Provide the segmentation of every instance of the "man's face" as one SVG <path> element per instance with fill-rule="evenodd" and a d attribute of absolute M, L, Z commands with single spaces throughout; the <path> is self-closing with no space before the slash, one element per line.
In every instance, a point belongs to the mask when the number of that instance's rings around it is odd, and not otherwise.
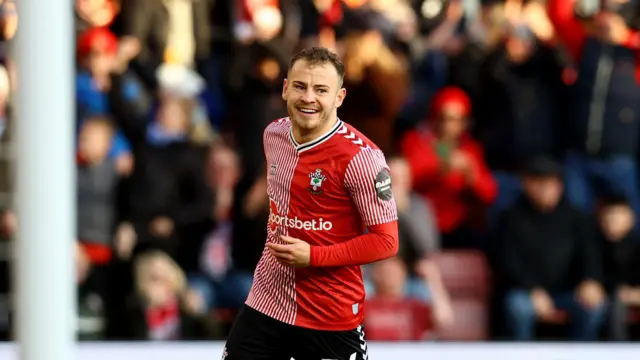
<path fill-rule="evenodd" d="M 346 90 L 341 87 L 341 81 L 335 68 L 329 63 L 309 65 L 304 59 L 295 63 L 284 82 L 282 97 L 287 103 L 288 112 L 295 127 L 305 132 L 311 132 L 323 128 L 337 113 L 337 108 L 340 107 L 346 95 Z"/>
<path fill-rule="evenodd" d="M 518 64 L 522 63 L 529 59 L 533 52 L 533 42 L 519 37 L 512 37 L 507 40 L 506 47 L 508 57 L 511 62 Z"/>
<path fill-rule="evenodd" d="M 79 138 L 79 153 L 84 157 L 86 161 L 92 162 L 99 162 L 107 156 L 111 148 L 112 130 L 105 124 L 88 120 L 83 126 Z"/>
<path fill-rule="evenodd" d="M 635 220 L 634 219 L 634 215 L 632 210 L 629 206 L 623 205 L 613 205 L 604 207 L 600 212 L 599 217 L 600 226 L 609 241 L 618 241 L 628 234 L 629 231 L 633 228 Z"/>
<path fill-rule="evenodd" d="M 182 103 L 182 99 L 166 98 L 161 104 L 158 111 L 157 119 L 162 129 L 171 133 L 175 133 L 188 131 L 190 123 L 190 115 L 188 111 L 186 103 Z"/>
<path fill-rule="evenodd" d="M 526 176 L 523 182 L 524 190 L 530 200 L 538 207 L 544 209 L 554 209 L 557 205 L 562 197 L 563 187 L 561 180 L 554 176 Z"/>
<path fill-rule="evenodd" d="M 450 102 L 443 106 L 440 114 L 439 131 L 442 138 L 450 140 L 457 140 L 466 130 L 467 126 L 467 122 L 464 115 L 464 110 L 462 105 L 456 102 Z"/>

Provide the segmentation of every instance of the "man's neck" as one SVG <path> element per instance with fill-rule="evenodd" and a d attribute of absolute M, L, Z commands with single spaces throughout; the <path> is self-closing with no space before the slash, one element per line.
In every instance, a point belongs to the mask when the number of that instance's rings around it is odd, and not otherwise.
<path fill-rule="evenodd" d="M 319 138 L 331 130 L 334 127 L 338 120 L 337 116 L 334 116 L 322 126 L 312 130 L 308 131 L 298 128 L 294 125 L 292 129 L 293 136 L 295 140 L 298 144 L 304 144 L 315 140 Z"/>

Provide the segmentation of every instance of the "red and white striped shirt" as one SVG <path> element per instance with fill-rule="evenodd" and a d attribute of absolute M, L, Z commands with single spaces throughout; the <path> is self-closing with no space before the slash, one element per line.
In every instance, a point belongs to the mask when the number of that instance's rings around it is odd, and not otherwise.
<path fill-rule="evenodd" d="M 271 123 L 264 132 L 264 146 L 267 163 L 268 192 L 270 207 L 267 242 L 280 242 L 279 235 L 286 235 L 304 240 L 312 246 L 312 266 L 296 269 L 282 265 L 265 248 L 255 272 L 253 285 L 247 300 L 247 305 L 277 320 L 294 325 L 313 329 L 338 331 L 355 329 L 363 320 L 364 289 L 360 265 L 394 255 L 397 250 L 397 211 L 391 192 L 391 177 L 383 154 L 373 143 L 352 127 L 339 120 L 328 133 L 309 143 L 298 144 L 292 135 L 290 119 L 284 118 Z M 373 233 L 364 235 L 366 227 Z M 386 230 L 376 234 L 378 228 Z"/>

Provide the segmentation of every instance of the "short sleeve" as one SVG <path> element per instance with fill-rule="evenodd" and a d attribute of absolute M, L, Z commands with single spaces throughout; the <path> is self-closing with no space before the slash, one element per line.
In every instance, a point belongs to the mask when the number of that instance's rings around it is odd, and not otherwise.
<path fill-rule="evenodd" d="M 391 189 L 391 176 L 383 154 L 380 150 L 369 148 L 364 148 L 352 158 L 346 169 L 344 182 L 346 187 L 360 214 L 362 220 L 366 227 L 370 226 L 392 222 L 397 220 L 397 212 Z"/>

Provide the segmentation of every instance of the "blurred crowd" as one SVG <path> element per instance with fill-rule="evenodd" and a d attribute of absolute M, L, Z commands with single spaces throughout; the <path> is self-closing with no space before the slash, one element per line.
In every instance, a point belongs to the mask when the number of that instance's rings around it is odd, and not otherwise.
<path fill-rule="evenodd" d="M 400 249 L 398 256 L 363 268 L 367 294 L 365 326 L 369 340 L 411 341 L 512 339 L 522 341 L 553 339 L 626 341 L 636 336 L 640 317 L 640 241 L 636 219 L 640 209 L 639 156 L 640 68 L 638 64 L 640 4 L 634 0 L 74 0 L 76 18 L 77 234 L 78 337 L 82 340 L 199 340 L 224 338 L 236 312 L 243 304 L 265 242 L 268 204 L 261 132 L 270 121 L 287 114 L 280 92 L 291 54 L 304 47 L 318 45 L 334 49 L 346 63 L 345 85 L 348 96 L 338 115 L 374 141 L 386 154 L 399 213 Z M 18 23 L 15 0 L 0 0 L 0 130 L 11 124 L 10 90 L 20 83 L 4 50 Z M 8 243 L 20 224 L 10 206 L 2 211 L 1 238 Z"/>

